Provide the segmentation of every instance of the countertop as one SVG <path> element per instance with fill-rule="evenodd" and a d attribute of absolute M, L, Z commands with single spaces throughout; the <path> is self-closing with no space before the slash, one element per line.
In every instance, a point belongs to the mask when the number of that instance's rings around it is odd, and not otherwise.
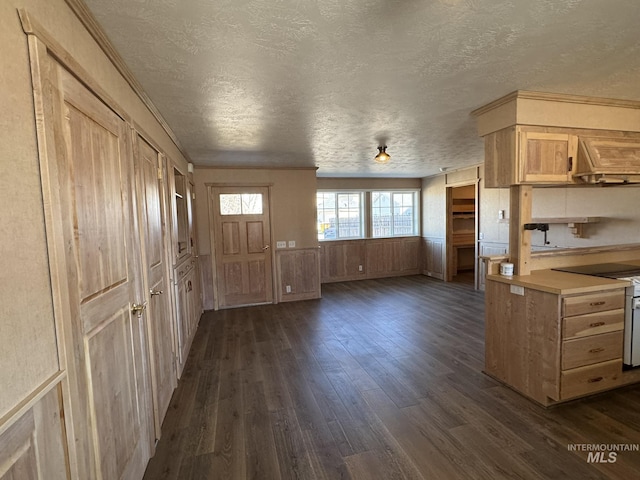
<path fill-rule="evenodd" d="M 519 276 L 519 275 L 508 276 L 496 275 L 487 275 L 486 280 L 496 281 L 500 282 L 555 294 L 563 295 L 585 293 L 626 287 L 630 286 L 630 282 L 625 280 L 620 280 L 556 271 L 547 269 L 532 271 L 530 275 Z M 636 264 L 635 260 L 634 262 L 624 262 Z"/>

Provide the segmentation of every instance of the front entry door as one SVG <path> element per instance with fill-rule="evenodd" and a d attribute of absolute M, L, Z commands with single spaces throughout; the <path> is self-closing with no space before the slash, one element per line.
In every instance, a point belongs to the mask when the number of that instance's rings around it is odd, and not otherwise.
<path fill-rule="evenodd" d="M 103 103 L 57 62 L 51 60 L 41 71 L 46 72 L 48 82 L 56 88 L 46 89 L 44 126 L 51 131 L 42 168 L 45 179 L 45 206 L 48 210 L 48 240 L 57 254 L 51 258 L 54 296 L 57 300 L 57 317 L 63 326 L 69 383 L 69 442 L 77 444 L 78 478 L 115 479 L 140 479 L 152 451 L 146 357 L 144 297 L 139 269 L 139 244 L 134 231 L 136 219 L 133 209 L 133 192 L 130 129 L 120 116 Z"/>
<path fill-rule="evenodd" d="M 213 248 L 215 252 L 216 290 L 216 308 L 224 308 L 265 303 L 271 303 L 273 299 L 269 212 L 269 187 L 211 187 L 210 194 L 213 223 Z"/>

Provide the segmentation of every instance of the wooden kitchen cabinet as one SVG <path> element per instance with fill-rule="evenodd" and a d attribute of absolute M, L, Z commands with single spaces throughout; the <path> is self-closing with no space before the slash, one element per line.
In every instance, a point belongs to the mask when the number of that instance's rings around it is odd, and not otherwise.
<path fill-rule="evenodd" d="M 577 150 L 577 136 L 565 133 L 551 133 L 531 131 L 521 127 L 517 129 L 519 136 L 519 183 L 536 183 L 553 184 L 558 183 L 563 184 L 574 183 L 572 178 Z"/>
<path fill-rule="evenodd" d="M 541 184 L 545 185 L 568 184 L 576 183 L 572 176 L 575 171 L 578 140 L 577 135 L 570 133 L 542 127 L 520 126 L 514 126 L 485 135 L 485 157 L 486 187 L 508 187 L 512 185 L 527 184 Z"/>
<path fill-rule="evenodd" d="M 586 293 L 566 295 L 526 288 L 522 291 L 512 290 L 512 284 L 487 279 L 486 285 L 485 358 L 485 372 L 543 405 L 547 405 L 610 389 L 622 385 L 622 365 L 625 291 L 623 287 Z"/>
<path fill-rule="evenodd" d="M 559 381 L 554 389 L 552 399 L 565 400 L 615 387 L 622 372 L 624 313 L 625 294 L 623 288 L 617 290 L 561 297 L 562 308 L 561 331 L 561 349 L 559 353 L 560 373 Z M 588 327 L 579 331 L 580 335 L 573 329 L 578 324 Z"/>
<path fill-rule="evenodd" d="M 199 307 L 199 302 L 197 298 L 196 277 L 195 258 L 188 261 L 176 268 L 176 282 L 175 286 L 176 304 L 176 312 L 177 350 L 178 354 L 177 359 L 177 372 L 179 378 L 184 368 L 189 350 L 196 330 L 200 314 Z"/>

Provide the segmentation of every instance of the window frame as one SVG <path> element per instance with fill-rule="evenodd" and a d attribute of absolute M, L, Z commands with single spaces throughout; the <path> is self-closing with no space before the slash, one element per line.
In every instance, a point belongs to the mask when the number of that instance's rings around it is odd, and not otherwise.
<path fill-rule="evenodd" d="M 420 235 L 420 189 L 371 189 L 369 193 L 370 202 L 368 210 L 370 215 L 369 221 L 370 227 L 370 233 L 369 238 L 373 238 L 377 239 L 384 238 L 413 237 Z M 390 200 L 390 213 L 391 219 L 390 223 L 391 235 L 375 235 L 373 197 L 375 193 L 389 193 L 391 197 Z M 395 223 L 395 209 L 393 205 L 393 199 L 395 195 L 404 195 L 411 194 L 413 198 L 411 221 L 412 227 L 412 233 L 395 234 L 393 231 L 396 227 Z"/>
<path fill-rule="evenodd" d="M 421 188 L 359 189 L 333 189 L 325 188 L 316 190 L 316 221 L 318 240 L 320 242 L 325 242 L 351 240 L 370 239 L 398 238 L 407 237 L 419 237 L 421 234 Z M 338 226 L 336 226 L 336 233 L 335 238 L 321 238 L 318 203 L 318 195 L 330 193 L 335 195 L 335 203 L 336 218 L 338 218 L 337 212 L 338 206 L 338 194 L 356 194 L 360 195 L 360 226 L 361 236 L 340 236 Z M 408 193 L 413 195 L 413 213 L 412 217 L 413 233 L 410 234 L 374 236 L 373 216 L 373 194 L 377 192 L 382 192 L 394 194 L 406 194 Z"/>

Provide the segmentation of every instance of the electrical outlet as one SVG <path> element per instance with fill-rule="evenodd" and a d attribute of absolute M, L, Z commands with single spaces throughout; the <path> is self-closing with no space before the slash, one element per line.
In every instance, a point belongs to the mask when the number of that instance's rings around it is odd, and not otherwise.
<path fill-rule="evenodd" d="M 484 233 L 480 232 L 479 235 L 479 239 L 482 240 L 484 239 Z"/>
<path fill-rule="evenodd" d="M 276 246 L 276 248 L 286 248 L 286 241 L 277 241 Z"/>
<path fill-rule="evenodd" d="M 363 271 L 363 266 L 361 265 L 358 266 L 358 271 L 361 272 Z"/>
<path fill-rule="evenodd" d="M 524 296 L 524 286 L 510 285 L 510 292 L 517 295 Z"/>
<path fill-rule="evenodd" d="M 290 285 L 286 285 L 285 289 L 286 293 L 291 293 L 291 287 Z"/>
<path fill-rule="evenodd" d="M 292 240 L 288 241 L 288 247 L 291 248 L 295 248 L 296 244 L 296 241 L 295 240 Z"/>

